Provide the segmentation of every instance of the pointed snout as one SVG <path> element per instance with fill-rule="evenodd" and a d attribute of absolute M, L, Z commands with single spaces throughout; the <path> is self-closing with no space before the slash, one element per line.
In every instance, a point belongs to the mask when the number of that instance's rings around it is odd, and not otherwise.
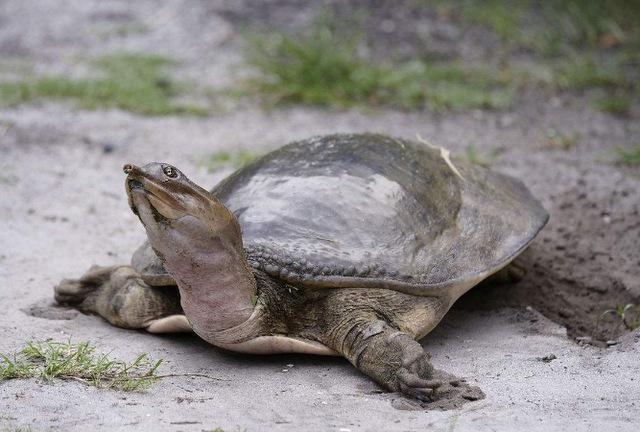
<path fill-rule="evenodd" d="M 128 163 L 123 166 L 123 172 L 128 175 L 131 173 L 133 173 L 140 170 L 140 168 L 132 164 Z"/>

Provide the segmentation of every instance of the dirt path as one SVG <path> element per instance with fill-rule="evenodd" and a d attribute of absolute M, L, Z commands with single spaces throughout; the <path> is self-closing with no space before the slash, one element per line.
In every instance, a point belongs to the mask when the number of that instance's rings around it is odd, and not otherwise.
<path fill-rule="evenodd" d="M 530 94 L 509 112 L 411 113 L 392 111 L 336 111 L 302 107 L 263 111 L 244 102 L 206 117 L 145 117 L 118 110 L 86 111 L 69 104 L 42 101 L 0 110 L 0 216 L 0 303 L 6 307 L 0 319 L 0 352 L 12 352 L 28 339 L 93 340 L 100 348 L 128 359 L 143 351 L 166 359 L 165 372 L 202 372 L 220 379 L 174 378 L 161 381 L 142 395 L 91 389 L 76 383 L 45 384 L 31 380 L 0 382 L 0 429 L 30 426 L 35 430 L 84 430 L 89 423 L 108 430 L 154 429 L 161 430 L 288 430 L 388 430 L 510 430 L 514 424 L 526 430 L 582 429 L 634 430 L 640 409 L 637 397 L 637 375 L 640 332 L 625 333 L 616 345 L 606 349 L 576 344 L 573 338 L 587 336 L 603 341 L 618 338 L 617 323 L 609 318 L 595 331 L 596 320 L 604 310 L 640 300 L 640 172 L 612 163 L 612 148 L 640 142 L 638 117 L 620 118 L 591 109 L 587 96 Z M 231 171 L 208 172 L 201 161 L 215 151 L 264 151 L 319 133 L 374 131 L 413 139 L 418 134 L 462 156 L 471 144 L 485 157 L 500 149 L 492 167 L 523 179 L 552 215 L 548 226 L 521 259 L 529 271 L 522 283 L 509 287 L 484 286 L 472 290 L 423 343 L 437 367 L 466 378 L 484 390 L 487 398 L 450 412 L 425 411 L 393 394 L 386 394 L 342 360 L 300 356 L 250 357 L 228 354 L 189 337 L 158 337 L 114 328 L 93 317 L 71 315 L 68 320 L 51 320 L 22 312 L 51 298 L 53 284 L 62 278 L 80 274 L 92 264 L 125 263 L 145 234 L 128 208 L 122 189 L 122 163 L 169 160 L 202 185 L 213 185 Z M 241 22 L 251 14 L 236 2 L 171 2 L 158 9 L 155 2 L 27 2 L 15 0 L 0 4 L 0 78 L 16 78 L 24 67 L 40 73 L 85 74 L 82 58 L 125 49 L 160 54 L 180 60 L 179 76 L 214 85 L 230 84 L 238 75 Z M 567 151 L 548 145 L 550 130 L 579 137 Z M 293 3 L 281 5 L 279 20 L 288 14 L 303 26 L 308 16 Z M 549 363 L 539 360 L 550 353 L 558 357 Z"/>

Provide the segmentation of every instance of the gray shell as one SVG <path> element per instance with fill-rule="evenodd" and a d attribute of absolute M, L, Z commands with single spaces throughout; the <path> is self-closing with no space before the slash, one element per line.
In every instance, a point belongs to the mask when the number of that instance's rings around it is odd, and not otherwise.
<path fill-rule="evenodd" d="M 419 143 L 377 135 L 326 135 L 290 144 L 265 156 L 228 177 L 212 191 L 238 218 L 243 231 L 243 239 L 249 264 L 294 284 L 333 287 L 381 287 L 427 296 L 436 289 L 446 289 L 494 272 L 523 250 L 545 224 L 549 215 L 520 181 L 461 161 L 449 164 L 439 149 Z M 138 259 L 143 262 L 158 273 L 158 263 Z M 140 257 L 150 252 L 147 244 L 135 254 Z"/>

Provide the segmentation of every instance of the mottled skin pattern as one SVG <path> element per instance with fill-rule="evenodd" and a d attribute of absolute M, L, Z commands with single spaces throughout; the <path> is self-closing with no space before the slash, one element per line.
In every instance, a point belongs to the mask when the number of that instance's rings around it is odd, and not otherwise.
<path fill-rule="evenodd" d="M 451 165 L 438 150 L 424 145 L 375 135 L 334 135 L 291 144 L 235 173 L 210 193 L 191 182 L 171 165 L 155 163 L 143 167 L 125 166 L 127 191 L 132 209 L 141 219 L 150 241 L 135 253 L 131 266 L 93 268 L 79 280 L 64 280 L 56 289 L 56 300 L 102 316 L 116 326 L 171 332 L 175 327 L 165 327 L 163 318 L 184 314 L 194 332 L 214 345 L 245 352 L 293 352 L 339 353 L 385 388 L 427 401 L 440 384 L 433 379 L 429 358 L 416 341 L 432 330 L 457 298 L 474 285 L 504 267 L 523 250 L 547 220 L 546 212 L 519 181 L 466 164 Z"/>

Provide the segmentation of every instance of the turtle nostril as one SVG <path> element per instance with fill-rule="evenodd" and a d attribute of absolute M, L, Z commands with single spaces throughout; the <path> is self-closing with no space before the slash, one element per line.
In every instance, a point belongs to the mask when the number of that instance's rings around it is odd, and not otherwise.
<path fill-rule="evenodd" d="M 131 164 L 126 164 L 123 166 L 123 170 L 125 174 L 129 174 L 133 169 L 133 165 Z"/>

